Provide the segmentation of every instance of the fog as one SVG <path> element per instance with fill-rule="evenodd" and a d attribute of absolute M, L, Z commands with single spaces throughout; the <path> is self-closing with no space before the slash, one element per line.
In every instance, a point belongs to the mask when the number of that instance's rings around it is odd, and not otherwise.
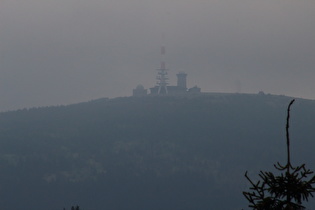
<path fill-rule="evenodd" d="M 75 103 L 105 97 L 131 96 L 133 88 L 140 84 L 147 88 L 155 86 L 156 70 L 160 64 L 160 46 L 166 46 L 166 65 L 170 70 L 170 84 L 176 84 L 176 72 L 185 71 L 188 75 L 188 87 L 197 85 L 205 92 L 227 92 L 256 93 L 260 91 L 268 93 L 315 99 L 314 87 L 315 71 L 315 1 L 311 0 L 174 0 L 44 0 L 0 0 L 0 7 L 0 111 L 24 108 Z"/>

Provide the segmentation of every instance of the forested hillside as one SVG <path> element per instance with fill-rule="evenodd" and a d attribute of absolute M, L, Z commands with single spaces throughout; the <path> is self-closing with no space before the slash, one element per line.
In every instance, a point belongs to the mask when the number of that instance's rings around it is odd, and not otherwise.
<path fill-rule="evenodd" d="M 20 210 L 24 209 L 41 210 L 56 210 L 78 204 L 82 210 L 137 210 L 141 209 L 158 210 L 224 209 L 229 210 L 246 208 L 247 204 L 241 193 L 249 187 L 243 173 L 248 169 L 250 177 L 255 177 L 260 170 L 273 170 L 273 163 L 284 162 L 286 157 L 285 142 L 285 131 L 286 109 L 291 97 L 260 94 L 207 94 L 194 96 L 134 97 L 107 99 L 101 99 L 89 102 L 66 106 L 37 108 L 0 113 L 0 210 Z M 309 168 L 315 170 L 315 158 L 314 154 L 315 142 L 315 102 L 310 100 L 297 99 L 291 111 L 291 134 L 292 162 L 299 164 L 305 162 Z"/>

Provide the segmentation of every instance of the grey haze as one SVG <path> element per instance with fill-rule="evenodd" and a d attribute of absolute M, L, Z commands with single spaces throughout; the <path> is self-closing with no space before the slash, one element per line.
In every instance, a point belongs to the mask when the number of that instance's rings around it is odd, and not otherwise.
<path fill-rule="evenodd" d="M 233 92 L 256 93 L 261 90 L 266 93 L 279 94 L 314 99 L 315 59 L 315 1 L 311 0 L 174 0 L 94 0 L 87 1 L 78 0 L 0 0 L 0 107 L 1 111 L 31 107 L 74 103 L 104 97 L 131 96 L 133 88 L 140 84 L 148 88 L 155 84 L 155 70 L 160 65 L 160 46 L 166 46 L 166 65 L 170 70 L 170 83 L 176 84 L 176 72 L 185 71 L 188 75 L 188 86 L 198 85 L 205 92 Z"/>

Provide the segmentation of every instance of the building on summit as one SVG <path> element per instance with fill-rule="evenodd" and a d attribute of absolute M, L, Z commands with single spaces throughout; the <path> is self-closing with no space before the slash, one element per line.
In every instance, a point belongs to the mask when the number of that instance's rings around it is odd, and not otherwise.
<path fill-rule="evenodd" d="M 164 87 L 166 88 L 162 88 L 159 82 L 157 82 L 157 85 L 153 87 L 150 88 L 150 95 L 154 95 L 177 94 L 197 93 L 198 93 L 202 92 L 200 88 L 196 86 L 192 88 L 187 89 L 187 74 L 183 72 L 179 72 L 176 76 L 177 76 L 177 84 L 176 86 L 172 86 L 168 85 Z M 163 91 L 158 91 L 160 90 L 165 90 Z"/>
<path fill-rule="evenodd" d="M 172 95 L 176 94 L 201 93 L 201 89 L 199 87 L 195 86 L 191 88 L 187 89 L 187 74 L 184 72 L 180 72 L 176 74 L 177 78 L 177 85 L 175 86 L 170 86 L 168 82 L 169 78 L 168 77 L 168 73 L 169 69 L 166 69 L 164 61 L 161 61 L 161 65 L 159 69 L 157 69 L 158 73 L 156 79 L 157 81 L 155 86 L 150 88 L 149 87 L 150 91 L 149 95 L 165 95 L 172 94 Z M 133 90 L 133 96 L 144 96 L 148 94 L 146 89 L 141 85 L 139 85 L 134 89 Z M 165 53 L 165 49 L 163 46 L 161 49 L 161 55 L 163 56 Z"/>
<path fill-rule="evenodd" d="M 187 74 L 184 72 L 179 72 L 177 75 L 177 87 L 187 88 L 187 87 L 186 83 L 187 85 L 186 79 L 187 81 L 186 77 L 187 79 Z"/>
<path fill-rule="evenodd" d="M 187 88 L 186 83 L 187 85 L 187 74 L 183 72 L 179 72 L 177 75 L 177 85 L 175 86 L 167 85 L 163 82 L 161 82 L 158 78 L 157 84 L 153 87 L 149 88 L 149 92 L 148 94 L 148 90 L 143 87 L 143 85 L 139 85 L 134 89 L 133 90 L 133 96 L 137 96 L 156 95 L 166 95 L 185 94 L 194 94 L 201 93 L 201 88 L 197 86 L 193 86 L 192 88 Z"/>
<path fill-rule="evenodd" d="M 133 96 L 143 96 L 147 95 L 147 89 L 145 89 L 142 85 L 138 85 L 134 90 L 133 88 Z"/>

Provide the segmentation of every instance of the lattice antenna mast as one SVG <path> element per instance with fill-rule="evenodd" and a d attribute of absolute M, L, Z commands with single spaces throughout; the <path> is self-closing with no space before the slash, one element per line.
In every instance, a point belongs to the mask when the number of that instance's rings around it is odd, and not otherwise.
<path fill-rule="evenodd" d="M 166 73 L 170 70 L 166 69 L 165 62 L 165 48 L 163 45 L 161 48 L 161 64 L 160 69 L 157 69 L 158 73 L 158 74 L 157 78 L 156 76 L 158 88 L 158 94 L 168 94 L 168 92 L 167 85 L 169 84 L 168 81 L 168 73 Z"/>

